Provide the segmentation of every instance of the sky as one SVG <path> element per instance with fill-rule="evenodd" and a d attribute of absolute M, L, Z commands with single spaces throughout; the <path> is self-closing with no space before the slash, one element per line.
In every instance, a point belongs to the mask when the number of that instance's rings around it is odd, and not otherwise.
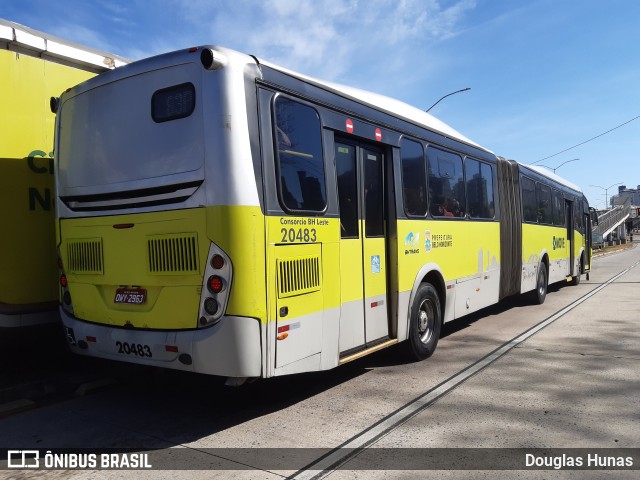
<path fill-rule="evenodd" d="M 314 77 L 380 93 L 426 110 L 444 95 L 465 88 L 471 89 L 445 98 L 429 112 L 479 144 L 504 157 L 558 169 L 556 173 L 582 188 L 592 206 L 604 209 L 606 197 L 616 193 L 618 182 L 635 189 L 640 185 L 640 86 L 640 1 L 630 0 L 151 0 L 1 0 L 0 18 L 134 60 L 187 47 L 210 44 L 232 48 Z"/>

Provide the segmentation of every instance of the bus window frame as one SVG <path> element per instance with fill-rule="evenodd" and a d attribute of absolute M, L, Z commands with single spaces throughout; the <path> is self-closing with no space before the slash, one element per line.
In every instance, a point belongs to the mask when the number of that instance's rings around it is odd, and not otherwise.
<path fill-rule="evenodd" d="M 440 220 L 444 219 L 448 221 L 453 220 L 464 220 L 468 219 L 467 204 L 466 178 L 465 169 L 465 159 L 467 155 L 455 150 L 447 148 L 437 144 L 431 143 L 427 143 L 425 150 L 425 154 L 427 178 L 428 200 L 428 214 L 430 218 Z M 432 203 L 433 195 L 432 188 L 429 177 L 431 176 L 429 153 L 429 148 L 435 149 L 435 160 L 437 168 L 438 177 L 441 177 L 440 170 L 440 160 L 438 157 L 438 152 L 441 152 L 447 155 L 453 155 L 459 158 L 462 176 L 464 197 L 462 205 L 465 210 L 463 215 L 459 216 L 455 215 L 450 216 L 444 215 L 434 215 L 432 209 L 433 201 Z M 454 199 L 460 203 L 458 198 Z"/>
<path fill-rule="evenodd" d="M 429 191 L 428 170 L 426 151 L 428 145 L 425 146 L 424 142 L 407 135 L 401 135 L 398 150 L 399 148 L 400 169 L 399 173 L 401 185 L 402 211 L 407 218 L 424 219 L 428 217 L 430 213 L 429 211 L 430 199 Z M 404 140 L 415 143 L 421 147 L 422 151 L 422 163 L 424 175 L 425 199 L 426 209 L 423 214 L 417 214 L 409 213 L 407 209 L 407 204 L 405 196 L 404 169 L 402 144 Z"/>
<path fill-rule="evenodd" d="M 494 168 L 494 164 L 471 156 L 466 155 L 463 159 L 463 165 L 465 185 L 466 200 L 467 204 L 465 217 L 475 222 L 482 221 L 493 221 L 497 220 L 496 193 L 496 169 Z M 479 172 L 482 176 L 482 166 L 484 165 L 489 167 L 491 171 L 491 189 L 493 205 L 493 216 L 489 217 L 475 217 L 471 216 L 469 204 L 469 196 L 467 172 L 467 161 L 473 161 L 479 163 Z M 491 202 L 488 203 L 487 209 L 491 209 Z M 486 200 L 490 200 L 488 196 Z"/>
<path fill-rule="evenodd" d="M 523 223 L 535 224 L 539 224 L 539 220 L 538 216 L 536 212 L 537 208 L 537 200 L 536 185 L 537 181 L 532 177 L 527 175 L 521 174 L 520 183 L 520 190 L 522 213 L 522 219 Z M 533 184 L 534 206 L 535 221 L 528 219 L 528 218 L 525 212 L 525 205 L 524 184 L 523 180 L 525 179 Z"/>
<path fill-rule="evenodd" d="M 344 144 L 354 148 L 354 163 L 355 177 L 354 181 L 355 185 L 355 197 L 357 202 L 355 210 L 356 230 L 353 234 L 350 231 L 348 235 L 343 235 L 341 227 L 340 236 L 341 240 L 360 239 L 360 234 L 358 224 L 362 217 L 361 212 L 362 207 L 361 203 L 361 199 L 359 195 L 360 173 L 358 166 L 358 162 L 357 143 L 353 140 L 346 137 L 339 136 L 340 132 L 332 132 L 333 134 L 332 145 L 334 153 L 338 144 Z M 340 184 L 337 165 L 337 160 L 334 155 L 335 186 L 336 196 L 338 211 L 338 217 L 342 223 L 342 206 L 340 194 Z"/>
<path fill-rule="evenodd" d="M 275 186 L 277 201 L 280 207 L 285 214 L 293 216 L 324 216 L 328 213 L 330 201 L 329 197 L 330 193 L 329 188 L 326 150 L 325 141 L 325 133 L 326 127 L 317 105 L 280 92 L 275 92 L 270 100 L 269 113 L 271 121 L 271 136 L 273 152 L 273 164 L 275 171 Z M 321 210 L 316 210 L 292 209 L 286 205 L 282 197 L 282 188 L 280 164 L 280 155 L 278 147 L 278 127 L 276 111 L 276 102 L 281 98 L 310 108 L 316 113 L 319 123 L 319 136 L 321 153 L 322 157 L 320 163 L 323 169 L 324 208 Z"/>
<path fill-rule="evenodd" d="M 564 204 L 568 201 L 572 206 L 572 210 L 574 217 L 580 212 L 576 205 L 577 203 L 582 201 L 583 195 L 561 183 L 534 172 L 527 171 L 520 172 L 520 183 L 521 201 L 523 223 L 538 225 L 561 227 L 566 227 L 568 219 L 564 217 L 566 212 Z M 551 193 L 552 207 L 552 213 L 553 213 L 555 198 L 554 194 L 558 192 L 562 202 L 562 224 L 558 226 L 555 222 L 555 217 L 552 215 L 552 224 L 543 223 L 538 219 L 537 210 L 536 211 L 536 221 L 525 220 L 525 206 L 523 188 L 524 178 L 535 185 L 536 203 L 536 209 L 538 205 L 537 185 L 540 184 L 549 188 Z M 573 230 L 579 231 L 577 220 L 574 219 L 572 227 Z M 582 227 L 584 231 L 584 221 Z"/>
<path fill-rule="evenodd" d="M 536 204 L 536 212 L 538 219 L 537 223 L 540 225 L 552 226 L 554 225 L 553 218 L 553 207 L 552 184 L 537 180 L 535 182 Z M 544 200 L 540 194 L 543 188 L 547 190 L 547 208 L 543 209 L 541 207 L 541 202 Z M 545 215 L 543 218 L 542 214 L 544 210 Z"/>
<path fill-rule="evenodd" d="M 552 204 L 553 226 L 560 227 L 564 227 L 566 223 L 564 203 L 565 199 L 564 198 L 563 192 L 554 186 L 551 187 L 552 199 Z M 560 200 L 560 204 L 556 206 L 556 201 L 558 199 Z"/>

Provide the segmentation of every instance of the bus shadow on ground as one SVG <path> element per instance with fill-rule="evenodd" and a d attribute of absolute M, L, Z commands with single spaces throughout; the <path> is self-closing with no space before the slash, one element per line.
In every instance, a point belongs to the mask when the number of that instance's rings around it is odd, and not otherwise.
<path fill-rule="evenodd" d="M 478 311 L 451 321 L 443 325 L 441 330 L 440 341 L 455 334 L 471 327 L 477 322 L 492 316 L 496 316 L 512 310 L 528 307 L 534 305 L 531 297 L 527 294 L 523 294 L 505 298 L 498 303 L 482 309 Z M 375 368 L 387 366 L 395 366 L 416 362 L 407 355 L 404 351 L 404 342 L 391 348 L 376 353 L 359 360 L 367 368 Z M 554 294 L 566 286 L 561 283 L 556 283 L 548 287 L 548 294 Z"/>
<path fill-rule="evenodd" d="M 109 378 L 115 381 L 108 388 L 92 398 L 89 407 L 94 417 L 123 428 L 132 427 L 148 436 L 149 444 L 135 447 L 152 449 L 158 447 L 158 441 L 169 446 L 192 442 L 288 408 L 364 375 L 374 369 L 406 365 L 414 362 L 405 352 L 404 343 L 374 353 L 329 371 L 299 374 L 255 381 L 239 387 L 226 387 L 223 378 L 166 369 L 75 356 L 67 352 L 64 342 L 53 329 L 48 342 L 50 350 L 31 345 L 42 353 L 41 358 L 26 359 L 12 374 L 15 378 L 38 371 L 46 377 L 52 377 L 51 372 L 83 379 Z M 448 323 L 443 328 L 442 339 L 471 327 L 480 319 L 531 305 L 527 296 L 516 296 L 504 300 L 498 304 Z M 552 285 L 548 291 L 553 293 L 561 289 L 564 285 Z M 19 359 L 21 347 L 15 346 L 12 355 Z M 28 341 L 29 335 L 20 339 Z"/>
<path fill-rule="evenodd" d="M 26 399 L 36 401 L 58 395 L 61 388 L 65 388 L 75 375 L 73 366 L 74 360 L 69 352 L 64 339 L 61 326 L 57 323 L 29 327 L 17 328 L 0 328 L 0 405 L 20 399 Z"/>
<path fill-rule="evenodd" d="M 306 373 L 260 380 L 237 387 L 225 387 L 223 378 L 148 367 L 134 375 L 129 373 L 119 379 L 119 384 L 109 395 L 108 404 L 119 404 L 119 413 L 124 408 L 129 410 L 125 416 L 142 423 L 141 432 L 150 429 L 159 437 L 169 439 L 176 444 L 192 442 L 295 405 L 341 385 L 378 368 L 400 366 L 416 362 L 405 353 L 405 344 L 401 343 L 351 362 L 329 371 Z M 531 301 L 525 296 L 516 296 L 504 300 L 498 304 L 448 323 L 443 327 L 442 338 L 470 327 L 482 318 L 503 313 L 513 309 L 531 306 Z M 166 416 L 166 411 L 172 411 L 172 418 L 164 420 L 163 433 L 157 431 L 157 419 Z M 550 294 L 557 291 L 563 286 L 555 285 L 549 288 Z M 127 396 L 128 402 L 116 400 L 123 395 Z M 100 412 L 102 418 L 108 417 L 110 413 Z M 132 395 L 137 399 L 131 403 Z"/>
<path fill-rule="evenodd" d="M 287 430 L 305 427 L 296 423 L 295 410 L 291 410 L 291 416 L 282 423 L 268 420 L 269 415 L 321 395 L 377 368 L 409 363 L 402 355 L 402 345 L 397 345 L 327 372 L 310 373 L 274 378 L 245 385 L 239 388 L 223 387 L 221 379 L 206 376 L 173 371 L 148 369 L 143 373 L 128 378 L 93 405 L 90 413 L 105 422 L 144 433 L 143 444 L 135 447 L 150 450 L 198 442 L 198 448 L 225 445 L 229 438 L 239 441 L 239 437 L 226 435 L 216 438 L 217 434 L 251 421 L 252 428 L 259 428 L 255 438 L 242 438 L 245 446 L 260 445 L 271 431 L 275 440 L 286 438 Z M 618 364 L 605 362 L 592 352 L 615 351 L 616 338 L 602 344 L 602 338 L 593 339 L 578 336 L 567 340 L 567 345 L 583 347 L 584 355 L 569 354 L 564 351 L 550 351 L 545 354 L 547 364 L 553 366 L 554 376 L 550 377 L 547 369 L 531 373 L 530 357 L 517 357 L 506 364 L 513 374 L 499 377 L 501 392 L 515 392 L 513 398 L 520 398 L 523 389 L 529 392 L 548 390 L 571 405 L 583 400 L 579 396 L 584 394 L 583 390 L 573 388 L 576 371 L 587 372 L 581 380 L 589 383 L 594 395 L 605 400 L 618 396 L 622 382 L 628 381 L 616 369 Z M 525 299 L 513 298 L 487 310 L 470 316 L 466 322 L 452 322 L 455 328 L 463 329 L 484 317 L 529 305 Z M 522 405 L 515 401 L 499 407 L 507 417 L 519 418 L 522 414 Z M 575 435 L 594 435 L 590 423 L 566 426 Z M 527 412 L 541 422 L 548 421 L 549 405 L 543 405 L 540 409 Z M 610 328 L 621 334 L 630 325 L 627 321 L 610 322 Z M 317 408 L 339 408 L 342 395 L 337 391 L 331 407 L 322 406 Z M 628 411 L 611 414 L 628 423 L 632 408 Z M 472 396 L 462 400 L 469 411 L 477 406 Z M 345 400 L 345 405 L 353 405 L 358 402 L 351 393 Z M 637 380 L 627 386 L 632 393 L 638 389 Z M 633 346 L 637 344 L 640 333 L 634 332 Z M 521 383 L 525 373 L 529 379 L 525 388 Z M 567 406 L 567 412 L 562 415 L 570 415 L 571 407 Z M 564 287 L 554 286 L 551 293 Z M 247 435 L 240 427 L 238 435 Z M 320 399 L 317 405 L 326 405 Z M 563 429 L 565 424 L 554 427 Z"/>
<path fill-rule="evenodd" d="M 48 403 L 73 395 L 81 385 L 97 380 L 107 378 L 130 388 L 134 384 L 135 390 L 144 395 L 144 389 L 155 391 L 173 384 L 178 391 L 196 393 L 207 392 L 223 402 L 242 403 L 245 397 L 257 395 L 273 405 L 274 410 L 290 405 L 361 375 L 374 368 L 397 366 L 415 362 L 407 353 L 404 342 L 354 361 L 327 372 L 316 372 L 256 381 L 238 388 L 224 386 L 225 379 L 221 378 L 73 355 L 68 349 L 61 327 L 58 323 L 21 329 L 6 329 L 0 338 L 0 363 L 5 367 L 0 370 L 0 404 L 24 398 L 38 402 Z M 495 305 L 445 324 L 441 333 L 442 339 L 470 327 L 480 319 L 531 304 L 529 299 L 524 295 L 508 298 Z M 558 284 L 548 287 L 551 294 L 562 287 Z"/>

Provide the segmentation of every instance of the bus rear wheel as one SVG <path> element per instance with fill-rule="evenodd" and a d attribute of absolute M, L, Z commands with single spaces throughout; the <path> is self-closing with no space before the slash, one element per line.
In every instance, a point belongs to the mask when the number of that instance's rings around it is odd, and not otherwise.
<path fill-rule="evenodd" d="M 575 286 L 579 285 L 581 279 L 581 275 L 583 271 L 583 262 L 582 257 L 579 265 L 579 269 L 576 276 L 573 276 L 571 281 L 571 285 Z"/>
<path fill-rule="evenodd" d="M 547 292 L 548 282 L 546 263 L 541 263 L 539 269 L 537 277 L 536 289 L 532 293 L 532 299 L 535 304 L 543 304 L 545 300 Z"/>
<path fill-rule="evenodd" d="M 418 289 L 410 311 L 409 330 L 407 352 L 412 359 L 417 360 L 422 360 L 427 358 L 432 355 L 436 348 L 440 334 L 442 321 L 442 317 L 440 301 L 436 290 L 430 283 L 422 283 Z"/>

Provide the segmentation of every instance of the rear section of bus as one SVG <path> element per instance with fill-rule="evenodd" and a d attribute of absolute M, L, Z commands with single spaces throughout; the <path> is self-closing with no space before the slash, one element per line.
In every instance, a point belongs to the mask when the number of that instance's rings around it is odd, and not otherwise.
<path fill-rule="evenodd" d="M 249 131 L 254 120 L 248 113 L 246 93 L 258 72 L 252 59 L 234 52 L 205 48 L 195 48 L 138 62 L 80 85 L 61 96 L 56 129 L 58 242 L 61 313 L 69 345 L 77 353 L 125 361 L 232 377 L 257 377 L 262 373 L 261 323 L 266 320 L 266 298 L 264 282 L 264 219 L 260 207 Z"/>

